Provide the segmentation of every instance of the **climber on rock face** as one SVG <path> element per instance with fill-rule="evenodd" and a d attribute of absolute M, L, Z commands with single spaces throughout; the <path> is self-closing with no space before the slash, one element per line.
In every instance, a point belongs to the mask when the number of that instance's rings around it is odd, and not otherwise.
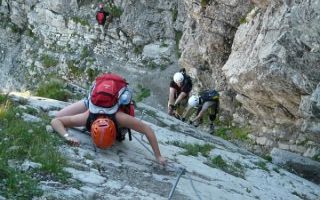
<path fill-rule="evenodd" d="M 104 8 L 104 4 L 100 3 L 98 6 L 98 11 L 96 13 L 96 19 L 98 23 L 102 33 L 105 35 L 106 33 L 106 29 L 107 31 L 108 26 L 106 26 L 106 22 L 109 18 L 110 17 L 110 13 L 105 11 Z"/>
<path fill-rule="evenodd" d="M 193 95 L 189 98 L 188 102 L 188 106 L 185 113 L 183 114 L 182 118 L 183 122 L 187 116 L 188 116 L 191 109 L 193 108 L 197 108 L 197 110 L 195 118 L 190 120 L 190 124 L 197 126 L 202 122 L 205 112 L 209 112 L 210 130 L 214 132 L 214 120 L 215 120 L 218 113 L 219 107 L 219 93 L 215 90 L 206 90 L 204 91 L 199 93 L 199 95 Z"/>
<path fill-rule="evenodd" d="M 184 106 L 185 108 L 188 98 L 189 94 L 192 89 L 192 81 L 190 77 L 186 73 L 185 69 L 183 67 L 180 71 L 175 73 L 173 77 L 173 79 L 170 83 L 169 93 L 168 108 L 168 114 L 170 115 L 174 115 L 177 117 L 179 116 L 178 109 L 179 106 Z"/>
<path fill-rule="evenodd" d="M 132 92 L 127 86 L 128 84 L 124 78 L 116 74 L 110 73 L 106 73 L 97 77 L 87 98 L 72 104 L 64 108 L 56 113 L 56 117 L 52 119 L 51 124 L 54 130 L 70 144 L 76 146 L 80 145 L 79 140 L 68 133 L 66 128 L 86 126 L 87 130 L 90 130 L 90 135 L 97 148 L 108 148 L 114 144 L 115 140 L 122 141 L 125 136 L 122 131 L 124 130 L 129 132 L 129 140 L 131 135 L 130 128 L 147 136 L 147 138 L 152 148 L 155 157 L 159 164 L 164 165 L 166 164 L 166 159 L 161 155 L 156 136 L 151 127 L 134 117 L 134 106 L 132 100 Z"/>

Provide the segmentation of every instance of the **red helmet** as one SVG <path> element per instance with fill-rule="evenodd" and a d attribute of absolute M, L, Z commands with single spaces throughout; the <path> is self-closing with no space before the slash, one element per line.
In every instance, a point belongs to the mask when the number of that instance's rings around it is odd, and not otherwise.
<path fill-rule="evenodd" d="M 103 149 L 111 147 L 115 142 L 116 138 L 116 128 L 114 123 L 111 119 L 107 118 L 98 118 L 92 123 L 91 128 L 91 136 L 93 141 L 98 148 L 102 148 Z"/>

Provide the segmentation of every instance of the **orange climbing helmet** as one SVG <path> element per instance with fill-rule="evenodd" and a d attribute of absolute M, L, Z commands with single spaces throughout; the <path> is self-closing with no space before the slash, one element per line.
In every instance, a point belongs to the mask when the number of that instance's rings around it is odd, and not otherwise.
<path fill-rule="evenodd" d="M 94 143 L 98 148 L 105 149 L 110 147 L 115 143 L 116 137 L 116 127 L 114 122 L 110 118 L 104 117 L 102 118 L 98 118 L 92 123 L 91 128 L 91 136 Z"/>

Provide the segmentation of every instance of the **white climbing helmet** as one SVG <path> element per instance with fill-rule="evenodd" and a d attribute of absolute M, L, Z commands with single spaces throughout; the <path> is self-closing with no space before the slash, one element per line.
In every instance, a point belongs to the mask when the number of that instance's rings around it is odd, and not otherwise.
<path fill-rule="evenodd" d="M 188 103 L 191 107 L 195 107 L 199 105 L 200 98 L 198 97 L 200 96 L 194 95 L 193 95 L 189 98 Z"/>
<path fill-rule="evenodd" d="M 174 74 L 173 79 L 175 83 L 181 83 L 184 79 L 184 77 L 182 73 L 180 72 L 178 72 Z"/>

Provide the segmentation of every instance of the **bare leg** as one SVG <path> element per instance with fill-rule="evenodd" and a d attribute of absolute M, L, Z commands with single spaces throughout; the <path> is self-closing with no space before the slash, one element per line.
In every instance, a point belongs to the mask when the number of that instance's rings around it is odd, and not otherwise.
<path fill-rule="evenodd" d="M 56 113 L 56 117 L 70 116 L 82 113 L 86 111 L 87 109 L 83 100 L 81 100 L 66 107 Z"/>

